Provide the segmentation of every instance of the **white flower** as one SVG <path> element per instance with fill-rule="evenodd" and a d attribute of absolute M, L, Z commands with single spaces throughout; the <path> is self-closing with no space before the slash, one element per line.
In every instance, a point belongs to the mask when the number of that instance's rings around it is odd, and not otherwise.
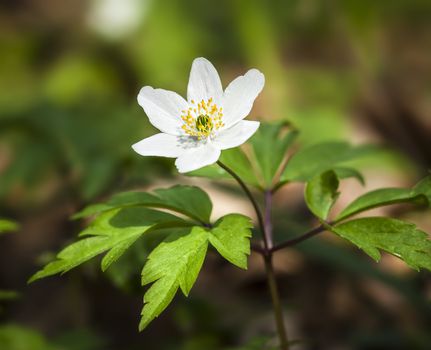
<path fill-rule="evenodd" d="M 180 173 L 192 171 L 216 162 L 220 156 L 222 150 L 237 147 L 243 143 L 253 135 L 259 126 L 259 122 L 242 120 L 250 113 L 254 101 L 264 86 L 264 75 L 256 69 L 251 69 L 244 75 L 233 80 L 223 92 L 219 75 L 213 65 L 204 58 L 197 58 L 193 62 L 190 74 L 187 93 L 187 101 L 175 92 L 145 86 L 139 91 L 138 102 L 147 115 L 152 124 L 162 132 L 137 142 L 131 147 L 142 156 L 157 156 L 177 158 L 175 164 Z"/>

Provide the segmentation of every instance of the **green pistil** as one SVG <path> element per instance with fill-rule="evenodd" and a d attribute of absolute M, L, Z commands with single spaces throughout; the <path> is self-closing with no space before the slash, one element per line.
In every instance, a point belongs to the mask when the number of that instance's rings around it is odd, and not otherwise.
<path fill-rule="evenodd" d="M 196 129 L 201 132 L 206 134 L 212 131 L 213 127 L 212 121 L 210 117 L 207 115 L 199 115 L 197 119 L 196 120 Z"/>

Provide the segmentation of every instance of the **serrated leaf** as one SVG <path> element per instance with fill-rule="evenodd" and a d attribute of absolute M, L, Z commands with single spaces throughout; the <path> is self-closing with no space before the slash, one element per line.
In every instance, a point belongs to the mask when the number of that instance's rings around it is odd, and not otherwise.
<path fill-rule="evenodd" d="M 348 240 L 363 250 L 375 260 L 379 262 L 380 256 L 380 249 L 398 257 L 404 261 L 411 267 L 417 270 L 424 268 L 431 270 L 431 242 L 426 233 L 418 229 L 414 224 L 395 219 L 380 217 L 371 217 L 352 220 L 335 226 L 332 231 L 338 235 Z"/>
<path fill-rule="evenodd" d="M 285 132 L 287 124 L 283 122 L 279 122 L 277 123 L 262 123 L 257 131 L 250 140 L 252 145 L 254 154 L 257 162 L 258 167 L 262 175 L 266 188 L 270 188 L 273 182 L 273 179 L 279 168 L 288 148 L 296 138 L 298 134 L 296 130 Z"/>
<path fill-rule="evenodd" d="M 283 181 L 295 181 L 304 182 L 309 181 L 315 176 L 321 173 L 339 166 L 339 165 L 352 160 L 372 154 L 375 150 L 375 148 L 371 146 L 353 146 L 346 142 L 323 142 L 309 147 L 299 151 L 289 160 L 280 180 Z"/>
<path fill-rule="evenodd" d="M 0 219 L 0 234 L 8 232 L 15 231 L 19 228 L 19 225 L 15 222 L 11 220 L 7 219 Z"/>
<path fill-rule="evenodd" d="M 113 247 L 106 253 L 101 262 L 101 268 L 103 272 L 107 270 L 111 265 L 113 263 L 119 259 L 125 252 L 136 240 L 140 235 L 138 237 L 134 236 L 133 236 L 128 239 L 124 239 L 124 241 Z"/>
<path fill-rule="evenodd" d="M 243 151 L 238 147 L 237 148 L 229 149 L 222 151 L 220 159 L 221 163 L 222 162 L 240 176 L 242 180 L 248 184 L 252 185 L 256 187 L 261 187 L 258 179 L 252 170 L 253 169 L 252 165 L 247 157 Z M 232 176 L 219 166 L 217 164 L 214 164 L 185 174 L 189 176 L 207 177 L 205 178 L 218 179 L 223 178 L 228 179 L 232 179 Z"/>
<path fill-rule="evenodd" d="M 365 194 L 359 197 L 351 203 L 337 216 L 336 220 L 339 221 L 361 212 L 374 208 L 399 203 L 409 202 L 424 203 L 430 206 L 431 200 L 431 176 L 428 176 L 411 189 L 397 188 L 385 188 L 372 191 Z"/>
<path fill-rule="evenodd" d="M 193 227 L 190 233 L 180 236 L 175 235 L 159 245 L 153 251 L 149 256 L 148 260 L 142 272 L 142 285 L 153 283 L 144 296 L 144 306 L 142 312 L 142 318 L 139 327 L 142 330 L 167 307 L 172 300 L 179 286 L 183 292 L 187 296 L 195 282 L 204 260 L 206 254 L 208 243 L 208 233 L 203 227 Z"/>
<path fill-rule="evenodd" d="M 328 217 L 330 210 L 338 197 L 339 193 L 337 191 L 339 184 L 338 178 L 334 171 L 330 170 L 323 173 L 315 177 L 307 183 L 305 190 L 305 200 L 308 207 L 314 215 L 324 220 Z"/>
<path fill-rule="evenodd" d="M 164 189 L 156 189 L 153 193 L 145 192 L 128 192 L 120 193 L 114 196 L 107 202 L 88 206 L 73 216 L 75 219 L 89 216 L 116 208 L 132 206 L 143 206 L 157 208 L 163 208 L 178 212 L 191 218 L 204 223 L 209 223 L 212 207 L 212 203 L 207 193 L 202 190 L 198 187 L 192 186 L 177 185 L 170 188 Z"/>
<path fill-rule="evenodd" d="M 251 229 L 253 226 L 249 217 L 238 214 L 230 214 L 219 219 L 214 228 L 209 233 L 209 241 L 224 258 L 233 264 L 243 269 L 247 269 L 247 257 L 250 253 L 250 238 L 252 234 Z"/>
<path fill-rule="evenodd" d="M 184 295 L 188 295 L 197 278 L 205 257 L 209 240 L 222 256 L 235 265 L 245 269 L 247 265 L 247 257 L 250 253 L 251 221 L 248 217 L 237 214 L 231 214 L 221 218 L 211 230 L 196 226 L 188 233 L 179 235 L 175 233 L 153 250 L 142 272 L 142 285 L 154 283 L 144 296 L 144 305 L 140 327 L 141 331 L 167 307 L 172 300 L 178 288 L 181 288 Z"/>
<path fill-rule="evenodd" d="M 161 230 L 156 230 L 147 235 L 143 235 L 132 245 L 124 253 L 116 262 L 115 264 L 112 264 L 106 272 L 106 277 L 117 287 L 126 291 L 136 290 L 136 279 L 140 280 L 141 271 L 148 256 L 155 247 L 172 232 L 173 228 Z"/>
<path fill-rule="evenodd" d="M 31 277 L 29 282 L 59 273 L 64 273 L 100 254 L 109 250 L 108 253 L 102 261 L 102 269 L 105 270 L 123 254 L 125 250 L 139 238 L 144 233 L 156 228 L 170 226 L 179 226 L 187 224 L 182 220 L 171 214 L 140 207 L 132 207 L 121 209 L 114 209 L 104 213 L 97 217 L 91 225 L 80 234 L 80 236 L 91 236 L 80 240 L 68 246 L 57 255 L 57 260 L 50 263 Z"/>

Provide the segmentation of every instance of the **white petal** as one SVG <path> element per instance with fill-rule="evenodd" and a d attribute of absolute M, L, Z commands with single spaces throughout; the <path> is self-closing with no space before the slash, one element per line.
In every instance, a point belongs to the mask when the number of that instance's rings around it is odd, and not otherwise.
<path fill-rule="evenodd" d="M 155 156 L 168 157 L 175 158 L 186 152 L 188 148 L 185 145 L 181 140 L 182 138 L 177 136 L 161 133 L 159 133 L 144 139 L 132 145 L 134 151 L 143 156 Z"/>
<path fill-rule="evenodd" d="M 201 57 L 202 58 L 196 58 L 193 62 L 190 75 L 187 94 L 189 103 L 193 100 L 197 103 L 202 100 L 206 101 L 212 97 L 214 101 L 219 106 L 223 93 L 222 85 L 220 79 L 220 78 L 214 66 L 206 59 Z"/>
<path fill-rule="evenodd" d="M 259 71 L 255 69 L 251 69 L 243 76 L 241 76 L 232 81 L 226 89 L 223 98 L 223 115 L 224 113 L 223 121 L 228 128 L 246 117 L 250 112 L 254 101 L 263 88 L 265 80 L 264 75 Z"/>
<path fill-rule="evenodd" d="M 194 149 L 191 149 L 180 156 L 176 160 L 175 164 L 179 172 L 183 173 L 195 170 L 214 163 L 217 161 L 220 156 L 221 152 L 220 150 L 210 143 L 206 144 Z"/>
<path fill-rule="evenodd" d="M 222 150 L 236 147 L 242 144 L 248 140 L 256 131 L 259 127 L 260 123 L 256 121 L 251 121 L 243 120 L 228 129 L 224 129 L 218 134 L 213 142 L 216 146 Z"/>
<path fill-rule="evenodd" d="M 181 111 L 188 109 L 188 102 L 179 95 L 177 93 L 161 89 L 154 89 L 149 86 L 145 86 L 140 91 L 138 95 L 138 103 L 143 108 L 151 123 L 153 125 L 161 131 L 173 135 L 179 135 L 183 134 L 181 127 L 182 123 L 181 116 Z"/>

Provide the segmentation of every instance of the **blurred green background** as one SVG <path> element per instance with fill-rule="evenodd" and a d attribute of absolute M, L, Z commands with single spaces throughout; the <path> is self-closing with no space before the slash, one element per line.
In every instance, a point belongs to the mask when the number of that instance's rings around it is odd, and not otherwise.
<path fill-rule="evenodd" d="M 431 169 L 431 2 L 427 0 L 323 0 L 216 0 L 86 0 L 66 1 L 44 0 L 1 0 L 0 13 L 0 216 L 20 222 L 19 232 L 0 236 L 0 290 L 15 290 L 18 294 L 14 300 L 1 300 L 0 348 L 7 350 L 59 349 L 70 350 L 128 349 L 195 350 L 231 349 L 250 342 L 248 349 L 264 349 L 274 330 L 270 303 L 260 257 L 251 255 L 249 272 L 239 271 L 211 255 L 189 299 L 180 297 L 151 327 L 139 335 L 137 328 L 143 292 L 139 284 L 139 272 L 152 242 L 144 241 L 103 276 L 94 262 L 65 275 L 27 286 L 26 279 L 57 250 L 73 239 L 84 223 L 70 221 L 68 217 L 85 205 L 122 190 L 177 183 L 195 183 L 209 189 L 217 209 L 237 199 L 238 211 L 248 213 L 248 206 L 225 186 L 217 187 L 211 182 L 176 176 L 172 160 L 140 157 L 131 150 L 131 144 L 155 132 L 135 98 L 141 86 L 148 85 L 173 90 L 185 95 L 191 60 L 202 55 L 212 61 L 219 71 L 224 85 L 253 66 L 266 74 L 266 85 L 253 110 L 250 119 L 268 120 L 287 119 L 301 130 L 300 142 L 304 145 L 330 139 L 382 144 L 384 151 L 360 164 L 368 179 L 366 189 L 387 186 L 409 186 Z M 429 349 L 431 322 L 431 284 L 429 272 L 416 273 L 388 255 L 378 266 L 350 247 L 325 235 L 292 249 L 277 254 L 276 259 L 290 337 L 303 340 L 296 349 Z M 314 224 L 302 201 L 302 187 L 294 186 L 281 191 L 276 200 L 279 208 L 275 214 L 278 240 L 303 232 Z M 415 220 L 420 227 L 431 232 L 430 214 L 403 207 L 390 207 L 384 213 Z M 339 202 L 345 203 L 366 190 L 350 179 Z"/>

